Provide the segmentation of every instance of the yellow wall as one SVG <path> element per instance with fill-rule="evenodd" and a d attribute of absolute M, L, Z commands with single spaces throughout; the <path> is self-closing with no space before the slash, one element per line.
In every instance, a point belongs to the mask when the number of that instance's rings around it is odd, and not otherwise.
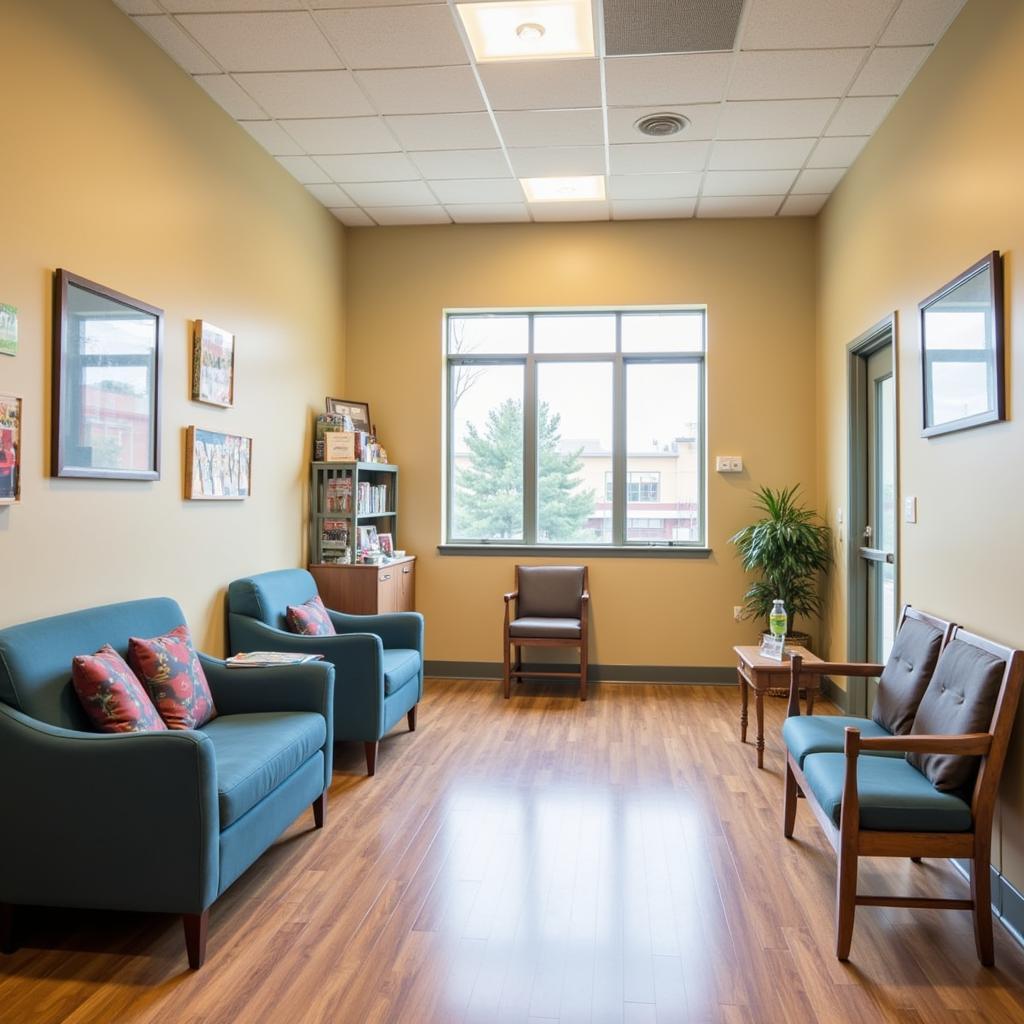
<path fill-rule="evenodd" d="M 1024 8 L 1018 0 L 971 0 L 828 204 L 820 222 L 819 357 L 820 493 L 831 514 L 847 500 L 845 344 L 887 314 L 898 311 L 901 494 L 918 497 L 918 525 L 901 525 L 901 598 L 994 638 L 1024 648 L 1024 606 L 1020 578 L 1024 557 L 1024 533 L 1021 529 L 1024 386 L 1024 268 L 1016 247 L 1024 244 L 1024 135 L 1018 129 L 1024 118 Z M 928 440 L 919 437 L 922 412 L 917 303 L 994 248 L 1005 255 L 1008 422 Z M 1005 775 L 1001 815 L 1003 868 L 1012 883 L 1024 889 L 1024 749 L 1019 730 Z M 845 574 L 833 577 L 829 631 L 831 655 L 846 655 Z"/>
<path fill-rule="evenodd" d="M 2 7 L 3 88 L 0 92 L 0 299 L 20 310 L 20 354 L 0 357 L 0 390 L 24 396 L 23 504 L 0 512 L 0 625 L 113 600 L 167 594 L 179 598 L 202 646 L 219 650 L 223 588 L 232 578 L 252 571 L 302 564 L 310 414 L 342 381 L 344 332 L 342 289 L 344 232 L 339 224 L 111 3 L 100 0 L 3 0 Z M 51 274 L 60 266 L 165 309 L 161 479 L 155 483 L 57 480 L 48 477 Z M 183 502 L 183 428 L 190 423 L 254 437 L 253 497 L 243 502 Z M 236 407 L 226 411 L 188 401 L 189 320 L 200 316 L 237 333 Z"/>
<path fill-rule="evenodd" d="M 732 612 L 746 586 L 728 537 L 750 519 L 750 489 L 759 484 L 807 483 L 807 499 L 814 501 L 814 229 L 811 220 L 718 221 L 468 226 L 359 229 L 348 232 L 347 310 L 348 354 L 347 397 L 368 400 L 384 445 L 401 468 L 400 546 L 418 555 L 417 606 L 427 617 L 427 658 L 439 660 L 497 662 L 500 658 L 501 594 L 512 586 L 514 558 L 440 556 L 435 549 L 441 537 L 442 310 L 447 307 L 518 307 L 706 303 L 709 309 L 709 453 L 743 455 L 748 472 L 733 477 L 709 473 L 709 539 L 714 554 L 707 560 L 590 558 L 594 660 L 604 664 L 729 666 L 731 645 L 751 640 L 753 626 L 733 623 Z"/>

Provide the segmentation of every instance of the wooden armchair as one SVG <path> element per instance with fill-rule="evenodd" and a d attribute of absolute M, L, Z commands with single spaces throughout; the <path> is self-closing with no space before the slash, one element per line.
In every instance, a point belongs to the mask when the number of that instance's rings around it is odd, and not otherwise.
<path fill-rule="evenodd" d="M 587 566 L 530 566 L 516 565 L 516 589 L 504 595 L 503 660 L 504 664 L 503 685 L 506 700 L 511 696 L 511 682 L 513 678 L 548 676 L 578 678 L 580 701 L 587 700 L 589 590 Z M 522 646 L 561 647 L 579 648 L 579 671 L 524 671 L 522 667 Z M 511 655 L 512 646 L 515 650 L 514 665 Z"/>

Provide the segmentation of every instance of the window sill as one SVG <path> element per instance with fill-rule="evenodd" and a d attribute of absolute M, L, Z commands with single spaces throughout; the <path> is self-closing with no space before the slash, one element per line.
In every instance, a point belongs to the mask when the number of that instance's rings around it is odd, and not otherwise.
<path fill-rule="evenodd" d="M 712 548 L 702 546 L 662 545 L 633 545 L 623 546 L 601 545 L 549 545 L 454 543 L 437 545 L 438 554 L 449 556 L 516 556 L 520 557 L 569 556 L 634 558 L 665 558 L 704 559 L 712 556 Z"/>

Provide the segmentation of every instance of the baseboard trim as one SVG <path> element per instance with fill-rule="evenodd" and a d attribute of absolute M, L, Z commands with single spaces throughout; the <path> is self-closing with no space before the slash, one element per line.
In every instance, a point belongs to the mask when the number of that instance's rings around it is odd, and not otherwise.
<path fill-rule="evenodd" d="M 670 683 L 696 685 L 736 685 L 736 670 L 732 667 L 617 665 L 590 664 L 588 674 L 589 681 Z M 424 665 L 425 675 L 434 677 L 468 679 L 499 679 L 503 677 L 503 664 L 496 662 L 443 661 L 428 661 Z M 563 672 L 567 670 L 567 664 L 541 663 L 529 662 L 530 671 Z"/>
<path fill-rule="evenodd" d="M 1024 947 L 1024 897 L 994 866 L 990 866 L 990 872 L 993 914 L 1017 944 Z M 969 883 L 970 877 L 970 860 L 952 860 L 952 864 L 964 877 Z"/>

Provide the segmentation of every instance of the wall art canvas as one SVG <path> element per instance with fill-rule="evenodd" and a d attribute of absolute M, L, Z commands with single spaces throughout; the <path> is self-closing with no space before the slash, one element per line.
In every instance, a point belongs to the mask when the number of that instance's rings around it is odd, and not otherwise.
<path fill-rule="evenodd" d="M 189 500 L 242 500 L 251 495 L 252 438 L 206 430 L 191 425 L 186 431 L 186 453 L 185 498 Z"/>
<path fill-rule="evenodd" d="M 17 354 L 18 346 L 18 319 L 16 307 L 8 304 L 0 303 L 0 354 L 13 356 Z"/>
<path fill-rule="evenodd" d="M 193 326 L 192 400 L 225 407 L 233 406 L 234 398 L 235 339 L 233 334 L 223 330 L 204 320 L 195 320 Z"/>
<path fill-rule="evenodd" d="M 0 506 L 14 504 L 20 500 L 21 441 L 22 429 L 22 402 L 20 398 L 12 395 L 0 394 Z"/>

